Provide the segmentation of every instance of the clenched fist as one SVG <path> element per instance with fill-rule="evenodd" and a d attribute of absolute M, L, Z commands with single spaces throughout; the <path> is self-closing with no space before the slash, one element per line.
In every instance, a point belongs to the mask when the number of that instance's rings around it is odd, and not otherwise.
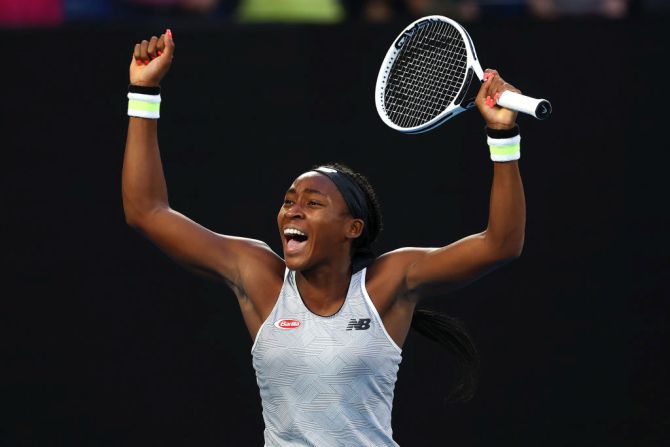
<path fill-rule="evenodd" d="M 150 40 L 145 40 L 135 45 L 132 59 L 130 65 L 130 83 L 134 85 L 150 87 L 155 87 L 159 86 L 162 79 L 169 70 L 172 60 L 174 52 L 174 43 L 171 30 L 167 29 L 165 33 L 160 35 L 160 37 L 152 36 Z"/>
<path fill-rule="evenodd" d="M 518 112 L 497 105 L 496 102 L 502 93 L 507 90 L 517 93 L 522 93 L 518 89 L 506 82 L 501 78 L 496 70 L 486 69 L 484 75 L 484 80 L 477 96 L 475 102 L 488 127 L 494 129 L 504 129 L 514 127 Z"/>

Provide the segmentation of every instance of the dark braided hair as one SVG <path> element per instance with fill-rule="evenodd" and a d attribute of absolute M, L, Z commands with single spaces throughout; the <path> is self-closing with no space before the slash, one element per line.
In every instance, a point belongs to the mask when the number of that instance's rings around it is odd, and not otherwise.
<path fill-rule="evenodd" d="M 441 313 L 424 309 L 416 309 L 413 314 L 411 326 L 415 331 L 441 345 L 451 352 L 457 359 L 460 376 L 458 381 L 452 389 L 449 399 L 454 400 L 468 401 L 472 398 L 476 389 L 480 358 L 473 342 L 463 324 L 460 320 Z M 376 258 L 372 247 L 383 227 L 383 221 L 380 203 L 372 186 L 366 177 L 341 163 L 328 163 L 320 166 L 332 168 L 346 175 L 356 183 L 361 189 L 365 193 L 369 217 L 369 222 L 361 235 L 353 241 L 352 271 L 356 272 L 370 265 Z"/>

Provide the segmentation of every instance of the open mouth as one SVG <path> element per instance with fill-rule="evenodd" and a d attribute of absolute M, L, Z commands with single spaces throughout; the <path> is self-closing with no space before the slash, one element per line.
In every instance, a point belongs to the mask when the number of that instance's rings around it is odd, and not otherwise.
<path fill-rule="evenodd" d="M 300 230 L 293 228 L 286 228 L 283 233 L 286 241 L 287 252 L 294 253 L 302 249 L 306 244 L 308 237 L 305 233 Z"/>

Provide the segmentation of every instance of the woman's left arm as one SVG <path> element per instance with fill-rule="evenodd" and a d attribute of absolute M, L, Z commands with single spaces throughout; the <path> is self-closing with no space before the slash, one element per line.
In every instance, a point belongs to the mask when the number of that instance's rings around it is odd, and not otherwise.
<path fill-rule="evenodd" d="M 485 231 L 469 236 L 444 247 L 435 249 L 418 249 L 422 253 L 415 253 L 413 262 L 406 267 L 405 286 L 409 291 L 418 292 L 420 295 L 445 292 L 465 285 L 492 271 L 498 267 L 518 257 L 521 253 L 524 241 L 525 215 L 525 200 L 522 182 L 517 160 L 501 162 L 494 162 L 494 172 L 490 199 L 488 224 Z M 494 105 L 495 97 L 506 90 L 520 92 L 515 88 L 507 83 L 493 70 L 486 70 L 485 80 L 476 98 L 476 104 L 486 122 L 489 135 L 508 145 L 502 148 L 502 152 L 508 154 L 507 158 L 514 158 L 515 138 L 509 136 L 516 133 L 516 112 Z"/>

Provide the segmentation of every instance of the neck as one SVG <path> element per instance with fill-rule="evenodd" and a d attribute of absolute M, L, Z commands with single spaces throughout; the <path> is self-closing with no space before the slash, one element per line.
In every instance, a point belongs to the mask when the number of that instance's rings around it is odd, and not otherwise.
<path fill-rule="evenodd" d="M 315 267 L 315 268 L 296 272 L 296 284 L 300 292 L 301 297 L 309 309 L 316 314 L 326 316 L 336 313 L 344 302 L 348 291 L 351 278 L 351 265 L 349 260 L 346 264 L 335 266 L 331 265 Z"/>

